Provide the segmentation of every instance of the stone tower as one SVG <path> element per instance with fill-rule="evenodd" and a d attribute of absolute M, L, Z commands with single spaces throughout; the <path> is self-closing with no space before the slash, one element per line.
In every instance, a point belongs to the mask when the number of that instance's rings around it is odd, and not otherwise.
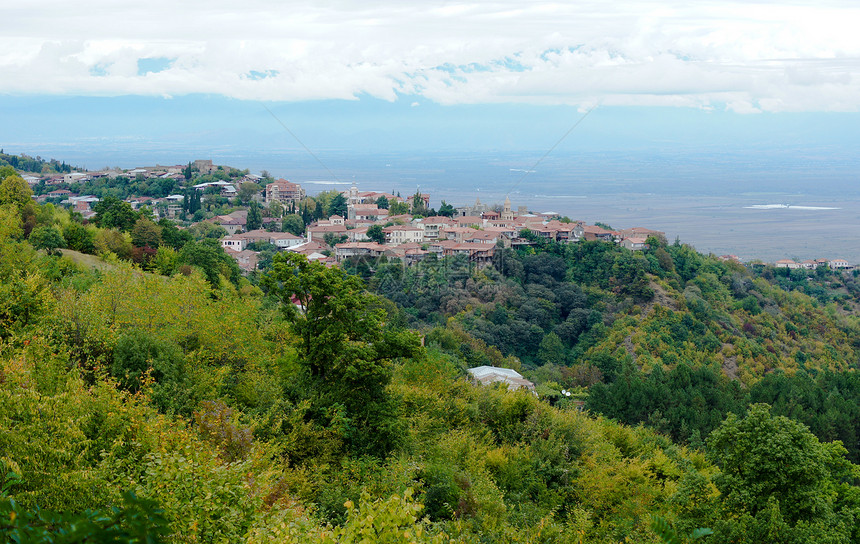
<path fill-rule="evenodd" d="M 501 221 L 513 221 L 514 217 L 511 207 L 511 203 L 509 198 L 507 195 L 504 203 L 504 207 L 503 211 L 501 215 Z"/>

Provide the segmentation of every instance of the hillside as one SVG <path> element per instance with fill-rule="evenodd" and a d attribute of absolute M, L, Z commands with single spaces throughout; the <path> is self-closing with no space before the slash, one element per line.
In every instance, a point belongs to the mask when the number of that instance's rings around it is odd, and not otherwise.
<path fill-rule="evenodd" d="M 215 259 L 204 243 L 187 242 L 182 263 L 152 275 L 119 258 L 100 270 L 32 244 L 46 245 L 46 230 L 71 225 L 68 214 L 15 197 L 19 181 L 8 175 L 0 195 L 0 515 L 0 536 L 22 542 L 149 538 L 152 542 L 665 542 L 699 533 L 712 542 L 854 542 L 860 538 L 860 470 L 846 449 L 825 434 L 852 430 L 856 323 L 843 307 L 784 290 L 777 283 L 676 244 L 636 253 L 599 243 L 505 251 L 493 266 L 475 269 L 459 258 L 406 268 L 394 262 L 366 262 L 331 269 L 293 253 L 279 252 L 255 286 Z M 483 363 L 517 367 L 539 384 L 536 393 L 472 385 L 465 370 Z M 573 399 L 558 395 L 563 386 L 576 390 Z"/>
<path fill-rule="evenodd" d="M 492 364 L 516 368 L 537 383 L 545 398 L 558 398 L 560 389 L 580 388 L 589 408 L 630 424 L 647 423 L 681 441 L 702 440 L 731 412 L 742 413 L 751 402 L 771 402 L 778 413 L 804 421 L 823 440 L 843 440 L 855 461 L 860 460 L 857 400 L 860 396 L 857 374 L 860 344 L 858 321 L 851 309 L 856 302 L 855 275 L 832 271 L 749 270 L 741 264 L 698 254 L 685 244 L 661 244 L 655 239 L 651 249 L 636 254 L 610 244 L 591 242 L 504 251 L 490 268 L 474 269 L 465 261 L 426 262 L 403 270 L 398 264 L 356 267 L 354 271 L 375 270 L 365 274 L 371 288 L 400 304 L 404 319 L 425 330 L 428 336 L 473 365 Z"/>

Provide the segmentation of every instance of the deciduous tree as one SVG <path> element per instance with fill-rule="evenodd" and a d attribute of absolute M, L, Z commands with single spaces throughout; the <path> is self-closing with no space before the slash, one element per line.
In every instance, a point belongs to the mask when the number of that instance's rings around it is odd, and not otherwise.
<path fill-rule="evenodd" d="M 371 240 L 380 244 L 385 244 L 385 233 L 384 233 L 381 225 L 373 225 L 368 228 L 367 233 L 367 237 Z"/>
<path fill-rule="evenodd" d="M 65 247 L 65 241 L 61 232 L 57 227 L 51 226 L 42 226 L 34 229 L 30 236 L 30 243 L 37 249 L 44 249 L 49 255 L 55 253 L 57 249 Z"/>
<path fill-rule="evenodd" d="M 366 453 L 384 454 L 393 447 L 396 439 L 396 411 L 392 400 L 385 389 L 391 378 L 390 360 L 394 358 L 411 356 L 419 350 L 418 341 L 413 333 L 396 331 L 384 326 L 385 313 L 379 306 L 375 297 L 366 292 L 360 279 L 349 275 L 340 268 L 328 268 L 321 263 L 308 261 L 302 254 L 280 253 L 274 257 L 271 270 L 262 280 L 263 287 L 280 301 L 284 312 L 290 320 L 292 330 L 300 339 L 301 364 L 306 370 L 322 420 L 337 417 L 348 422 L 347 440 L 353 449 Z"/>

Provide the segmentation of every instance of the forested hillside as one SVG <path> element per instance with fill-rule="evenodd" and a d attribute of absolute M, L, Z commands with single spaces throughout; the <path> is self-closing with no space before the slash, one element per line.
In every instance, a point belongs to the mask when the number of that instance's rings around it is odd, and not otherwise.
<path fill-rule="evenodd" d="M 742 414 L 750 403 L 765 402 L 773 405 L 776 412 L 804 422 L 823 440 L 843 440 L 855 462 L 860 460 L 860 383 L 857 372 L 860 355 L 860 325 L 852 310 L 858 305 L 856 276 L 821 269 L 810 271 L 763 268 L 750 270 L 738 263 L 701 255 L 688 246 L 651 239 L 651 249 L 635 253 L 608 243 L 553 244 L 499 252 L 493 267 L 475 269 L 463 260 L 427 261 L 405 270 L 399 263 L 355 263 L 353 272 L 364 275 L 372 289 L 398 303 L 411 325 L 423 328 L 449 352 L 474 363 L 516 367 L 540 385 L 544 398 L 557 399 L 561 389 L 580 389 L 589 409 L 630 424 L 644 423 L 684 443 L 699 444 L 731 412 Z"/>
<path fill-rule="evenodd" d="M 494 266 L 475 270 L 463 261 L 437 261 L 406 269 L 397 263 L 365 262 L 332 269 L 280 252 L 256 286 L 221 263 L 214 247 L 157 274 L 111 255 L 96 268 L 78 264 L 38 238 L 47 229 L 66 231 L 76 220 L 60 209 L 34 205 L 20 177 L 5 174 L 0 192 L 0 536 L 15 542 L 145 541 L 184 542 L 675 542 L 703 538 L 705 542 L 856 542 L 860 537 L 860 495 L 856 440 L 846 440 L 853 427 L 857 331 L 850 299 L 822 303 L 830 291 L 848 288 L 849 278 L 825 277 L 831 284 L 815 298 L 779 287 L 773 280 L 699 254 L 680 243 L 633 254 L 601 243 L 504 251 Z M 472 385 L 465 368 L 482 364 L 518 367 L 539 384 L 538 394 Z M 557 393 L 571 387 L 589 409 Z"/>

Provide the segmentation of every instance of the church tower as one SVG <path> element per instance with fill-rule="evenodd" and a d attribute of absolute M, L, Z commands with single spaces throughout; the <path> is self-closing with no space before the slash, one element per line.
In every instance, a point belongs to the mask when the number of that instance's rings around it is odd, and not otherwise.
<path fill-rule="evenodd" d="M 504 221 L 513 221 L 514 217 L 511 207 L 511 203 L 509 198 L 510 197 L 506 196 L 503 212 L 500 218 Z"/>
<path fill-rule="evenodd" d="M 355 205 L 361 203 L 358 195 L 358 190 L 354 180 L 349 190 L 347 202 L 348 209 L 347 218 L 349 220 L 355 220 L 356 215 L 354 210 Z"/>

